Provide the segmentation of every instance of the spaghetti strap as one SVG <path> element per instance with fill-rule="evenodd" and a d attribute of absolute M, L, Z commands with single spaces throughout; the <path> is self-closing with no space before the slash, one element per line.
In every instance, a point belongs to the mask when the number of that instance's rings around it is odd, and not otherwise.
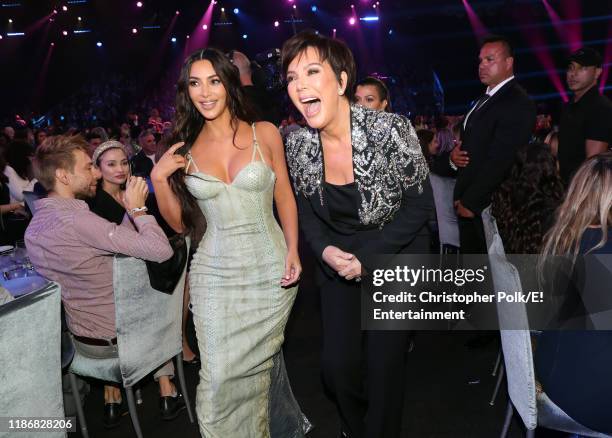
<path fill-rule="evenodd" d="M 186 174 L 192 164 L 196 171 L 196 172 L 200 172 L 198 167 L 190 152 L 189 151 L 186 155 L 186 156 L 188 159 L 187 165 L 185 169 L 186 172 Z"/>
<path fill-rule="evenodd" d="M 261 161 L 265 164 L 266 162 L 258 142 L 256 134 L 255 123 L 252 123 L 251 125 L 253 133 L 253 151 L 251 159 L 251 162 L 253 162 L 255 158 L 256 152 L 259 152 L 260 157 Z"/>

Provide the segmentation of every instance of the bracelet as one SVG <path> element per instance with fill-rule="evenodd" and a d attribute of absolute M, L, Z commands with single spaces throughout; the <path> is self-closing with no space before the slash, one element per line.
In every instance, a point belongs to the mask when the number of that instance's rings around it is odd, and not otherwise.
<path fill-rule="evenodd" d="M 149 209 L 145 206 L 138 208 L 134 208 L 127 211 L 128 215 L 131 217 L 135 216 L 133 215 L 140 212 L 147 212 L 148 210 Z"/>
<path fill-rule="evenodd" d="M 458 169 L 458 168 L 449 156 L 449 164 L 452 170 L 457 171 Z"/>

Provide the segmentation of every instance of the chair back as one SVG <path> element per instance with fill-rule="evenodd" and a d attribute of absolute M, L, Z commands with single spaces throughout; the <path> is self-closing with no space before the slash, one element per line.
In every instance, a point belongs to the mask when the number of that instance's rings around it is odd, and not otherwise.
<path fill-rule="evenodd" d="M 167 294 L 151 288 L 145 260 L 117 255 L 114 259 L 114 291 L 116 314 L 117 341 L 121 374 L 124 386 L 131 386 L 148 374 L 155 370 L 182 351 L 182 316 L 183 296 L 186 273 L 184 269 L 180 280 L 172 294 Z"/>
<path fill-rule="evenodd" d="M 41 198 L 38 195 L 33 192 L 29 191 L 23 191 L 23 196 L 26 204 L 30 211 L 33 216 L 36 212 L 35 201 Z"/>
<path fill-rule="evenodd" d="M 504 301 L 496 303 L 500 327 L 525 327 L 521 330 L 500 330 L 502 347 L 506 370 L 509 396 L 514 406 L 521 417 L 527 429 L 531 430 L 537 427 L 537 409 L 534 366 L 527 312 L 524 303 L 510 303 Z M 482 217 L 487 244 L 493 283 L 496 291 L 513 291 L 522 292 L 522 287 L 518 269 L 507 260 L 501 238 L 499 234 L 495 219 L 491 214 L 489 207 L 482 212 Z"/>
<path fill-rule="evenodd" d="M 61 292 L 58 283 L 49 283 L 40 289 L 0 306 L 0 357 L 2 361 L 0 368 L 0 385 L 2 392 L 0 399 L 0 412 L 3 417 L 64 417 L 62 390 L 60 350 L 60 330 L 61 326 L 60 311 Z M 65 431 L 46 432 L 47 437 L 66 437 Z M 0 432 L 0 437 L 12 435 L 5 432 Z"/>
<path fill-rule="evenodd" d="M 430 178 L 436 211 L 436 215 L 438 226 L 440 244 L 448 244 L 459 247 L 460 245 L 458 222 L 454 206 L 453 194 L 456 180 L 453 178 L 440 176 L 430 172 Z"/>

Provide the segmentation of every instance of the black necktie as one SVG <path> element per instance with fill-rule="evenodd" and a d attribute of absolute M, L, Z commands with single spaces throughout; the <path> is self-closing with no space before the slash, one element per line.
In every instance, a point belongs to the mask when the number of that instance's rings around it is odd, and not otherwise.
<path fill-rule="evenodd" d="M 491 96 L 486 93 L 482 95 L 481 95 L 477 101 L 472 112 L 473 113 L 475 112 L 483 106 L 484 104 Z"/>

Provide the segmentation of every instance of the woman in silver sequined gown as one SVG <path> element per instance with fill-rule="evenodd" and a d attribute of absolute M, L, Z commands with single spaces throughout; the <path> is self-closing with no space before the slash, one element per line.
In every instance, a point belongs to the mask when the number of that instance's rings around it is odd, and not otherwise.
<path fill-rule="evenodd" d="M 301 266 L 297 252 L 297 212 L 287 173 L 282 144 L 276 127 L 264 122 L 254 124 L 240 87 L 238 73 L 221 52 L 213 49 L 197 51 L 185 61 L 178 85 L 177 110 L 177 132 L 186 142 L 173 145 L 159 161 L 151 175 L 162 214 L 173 227 L 183 232 L 193 227 L 192 213 L 199 209 L 206 220 L 206 230 L 191 264 L 190 277 L 191 301 L 202 364 L 197 392 L 197 415 L 202 436 L 206 438 L 282 438 L 301 437 L 311 428 L 293 396 L 286 374 L 281 348 L 284 338 L 284 329 L 295 298 Z M 277 223 L 273 214 L 274 199 L 283 229 Z"/>

